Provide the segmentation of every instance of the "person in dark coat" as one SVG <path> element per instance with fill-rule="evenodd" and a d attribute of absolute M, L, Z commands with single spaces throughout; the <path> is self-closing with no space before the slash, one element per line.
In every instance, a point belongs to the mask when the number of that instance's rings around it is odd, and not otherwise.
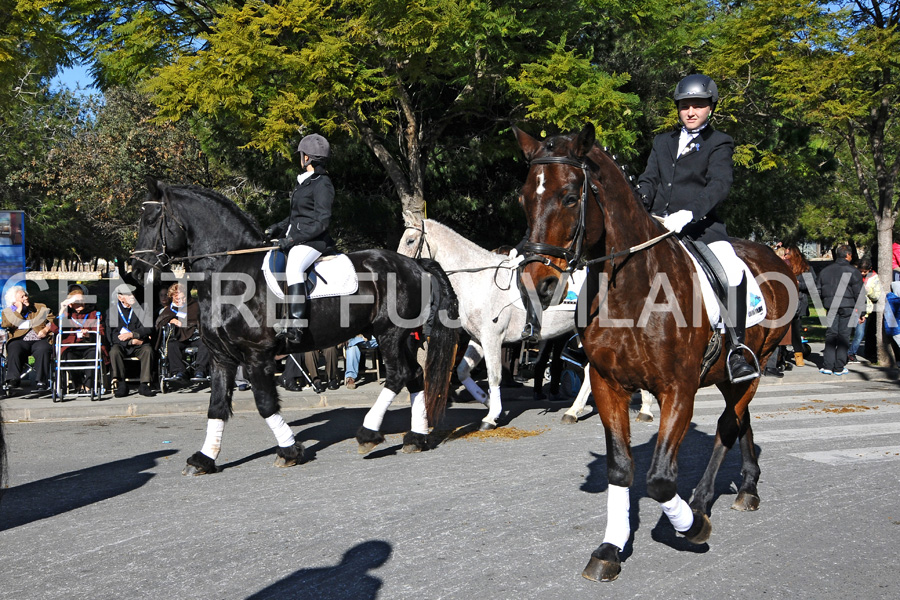
<path fill-rule="evenodd" d="M 207 375 L 210 355 L 200 336 L 200 318 L 199 303 L 188 295 L 184 284 L 176 282 L 169 287 L 167 294 L 168 302 L 159 313 L 156 324 L 158 331 L 170 325 L 173 329 L 168 337 L 165 349 L 170 373 L 177 379 L 186 379 L 184 357 L 185 350 L 190 347 L 197 347 L 197 355 L 193 364 L 195 379 L 205 379 Z"/>
<path fill-rule="evenodd" d="M 850 343 L 850 329 L 854 311 L 863 312 L 865 300 L 863 279 L 859 270 L 851 264 L 852 252 L 848 245 L 840 245 L 835 250 L 833 263 L 822 270 L 819 276 L 817 287 L 827 313 L 828 326 L 826 330 L 823 363 L 819 372 L 828 375 L 843 375 L 849 372 L 846 368 Z"/>
<path fill-rule="evenodd" d="M 153 327 L 143 325 L 141 312 L 135 311 L 136 303 L 133 286 L 123 283 L 115 288 L 117 301 L 114 308 L 111 308 L 110 324 L 110 351 L 111 371 L 116 397 L 120 398 L 128 395 L 125 372 L 124 358 L 137 356 L 140 363 L 140 380 L 139 393 L 144 396 L 151 396 L 155 395 L 151 387 L 154 352 L 151 342 Z"/>
<path fill-rule="evenodd" d="M 737 307 L 729 307 L 728 313 L 736 315 L 734 325 L 724 322 L 724 326 L 733 329 L 738 346 L 726 335 L 726 342 L 732 352 L 728 367 L 734 380 L 759 377 L 758 371 L 750 366 L 743 355 L 744 332 L 746 323 L 746 310 L 741 310 L 746 300 L 746 283 L 742 264 L 734 252 L 724 223 L 716 209 L 728 196 L 733 180 L 732 158 L 735 141 L 728 135 L 714 129 L 709 120 L 716 107 L 718 92 L 715 82 L 707 76 L 698 74 L 685 77 L 677 85 L 673 96 L 682 126 L 679 130 L 655 136 L 646 169 L 638 179 L 638 190 L 647 209 L 661 219 L 665 228 L 687 238 L 706 244 L 719 260 L 727 276 L 726 286 L 738 288 L 735 294 L 728 293 L 728 298 L 737 298 Z"/>
<path fill-rule="evenodd" d="M 294 325 L 285 332 L 291 340 L 299 342 L 302 335 L 301 322 L 307 315 L 305 272 L 320 256 L 336 244 L 327 231 L 331 220 L 334 195 L 334 188 L 325 168 L 330 155 L 330 145 L 322 135 L 312 134 L 304 137 L 298 146 L 301 157 L 301 165 L 304 170 L 298 177 L 298 184 L 291 195 L 291 211 L 288 218 L 266 229 L 266 237 L 283 236 L 276 240 L 281 250 L 287 254 L 286 280 L 290 315 Z"/>

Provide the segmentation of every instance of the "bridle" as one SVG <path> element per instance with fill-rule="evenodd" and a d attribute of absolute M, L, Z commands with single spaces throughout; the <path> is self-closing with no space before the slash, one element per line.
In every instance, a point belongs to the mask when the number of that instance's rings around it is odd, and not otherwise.
<path fill-rule="evenodd" d="M 156 249 L 134 250 L 130 257 L 147 265 L 152 268 L 164 269 L 170 266 L 173 262 L 179 262 L 179 260 L 168 255 L 166 232 L 168 229 L 168 224 L 167 220 L 170 216 L 186 236 L 187 229 L 174 213 L 170 211 L 168 204 L 163 201 L 144 201 L 142 206 L 153 205 L 158 205 L 162 207 L 162 211 L 156 225 L 157 235 L 156 237 L 158 246 Z M 149 254 L 153 254 L 154 263 L 140 257 L 139 254 Z"/>
<path fill-rule="evenodd" d="M 586 209 L 588 189 L 590 187 L 597 205 L 605 217 L 606 212 L 598 196 L 599 190 L 590 179 L 588 160 L 579 161 L 568 157 L 550 156 L 531 160 L 530 165 L 541 164 L 561 164 L 570 166 L 581 170 L 583 174 L 583 181 L 578 223 L 571 244 L 566 248 L 541 242 L 528 242 L 522 246 L 526 253 L 525 258 L 520 265 L 520 271 L 529 263 L 537 262 L 557 270 L 561 274 L 574 272 L 580 268 L 626 256 L 652 246 L 676 232 L 668 231 L 647 241 L 621 251 L 614 251 L 609 254 L 598 258 L 587 260 L 583 259 L 586 230 Z M 548 256 L 565 260 L 567 264 L 564 270 L 549 260 Z"/>
<path fill-rule="evenodd" d="M 586 208 L 589 187 L 598 206 L 603 213 L 604 209 L 598 198 L 599 190 L 590 179 L 588 161 L 584 160 L 579 161 L 568 157 L 549 156 L 531 160 L 530 165 L 543 164 L 559 164 L 571 166 L 581 170 L 583 174 L 583 181 L 579 212 L 579 218 L 571 244 L 565 248 L 542 242 L 526 242 L 523 246 L 526 256 L 520 266 L 524 268 L 528 263 L 537 262 L 553 268 L 561 273 L 571 273 L 583 266 Z M 560 258 L 566 261 L 566 268 L 562 269 L 546 257 Z"/>
<path fill-rule="evenodd" d="M 434 257 L 434 254 L 429 245 L 427 245 L 425 228 L 423 222 L 420 228 L 413 225 L 407 225 L 405 229 L 407 230 L 411 229 L 420 233 L 418 245 L 415 253 L 412 258 L 417 259 L 422 258 L 422 253 L 423 247 L 428 247 L 429 255 Z"/>

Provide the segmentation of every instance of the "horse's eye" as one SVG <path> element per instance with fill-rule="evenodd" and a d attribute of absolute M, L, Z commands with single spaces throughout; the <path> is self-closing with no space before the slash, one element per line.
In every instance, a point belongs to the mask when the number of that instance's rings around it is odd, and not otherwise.
<path fill-rule="evenodd" d="M 407 238 L 406 243 L 409 246 L 413 244 L 414 242 L 413 238 Z"/>
<path fill-rule="evenodd" d="M 563 200 L 563 205 L 566 207 L 571 207 L 577 205 L 578 201 L 578 197 L 572 194 L 568 194 Z"/>

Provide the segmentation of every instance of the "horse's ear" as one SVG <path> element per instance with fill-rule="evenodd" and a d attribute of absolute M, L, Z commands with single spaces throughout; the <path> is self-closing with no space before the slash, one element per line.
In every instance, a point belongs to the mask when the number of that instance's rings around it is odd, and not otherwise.
<path fill-rule="evenodd" d="M 149 197 L 154 200 L 163 200 L 166 192 L 166 187 L 164 183 L 151 176 L 147 176 L 146 181 L 148 189 Z"/>
<path fill-rule="evenodd" d="M 405 226 L 408 227 L 418 228 L 422 225 L 422 220 L 421 215 L 412 212 L 412 211 L 408 209 L 403 212 L 403 217 Z"/>
<path fill-rule="evenodd" d="M 578 156 L 583 157 L 588 155 L 594 145 L 595 139 L 595 128 L 592 123 L 588 122 L 578 135 L 575 141 L 575 150 Z"/>
<path fill-rule="evenodd" d="M 511 128 L 517 139 L 517 141 L 525 156 L 528 161 L 531 161 L 535 154 L 540 149 L 540 142 L 533 137 L 513 125 Z"/>

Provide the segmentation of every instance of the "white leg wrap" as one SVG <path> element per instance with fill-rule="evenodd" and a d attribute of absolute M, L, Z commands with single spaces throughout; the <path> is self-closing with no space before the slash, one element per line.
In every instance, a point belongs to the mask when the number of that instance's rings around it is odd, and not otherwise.
<path fill-rule="evenodd" d="M 488 401 L 488 396 L 477 384 L 473 379 L 469 377 L 462 381 L 463 384 L 466 389 L 473 397 L 479 403 L 487 405 Z"/>
<path fill-rule="evenodd" d="M 221 449 L 221 442 L 225 425 L 225 421 L 220 419 L 208 419 L 206 439 L 200 451 L 205 455 L 215 461 Z"/>
<path fill-rule="evenodd" d="M 641 406 L 640 413 L 648 415 L 652 417 L 651 406 L 654 397 L 649 391 L 645 390 L 641 390 L 641 399 L 642 401 Z"/>
<path fill-rule="evenodd" d="M 609 484 L 607 495 L 607 524 L 603 542 L 613 544 L 622 551 L 630 536 L 630 507 L 629 488 Z"/>
<path fill-rule="evenodd" d="M 266 422 L 272 430 L 277 440 L 280 447 L 289 447 L 294 445 L 295 439 L 290 427 L 286 423 L 280 413 L 276 413 L 265 419 Z"/>
<path fill-rule="evenodd" d="M 676 531 L 683 532 L 688 530 L 693 524 L 693 514 L 688 504 L 677 494 L 672 499 L 666 502 L 660 503 L 664 513 L 669 519 Z"/>
<path fill-rule="evenodd" d="M 489 388 L 489 402 L 488 406 L 489 408 L 487 416 L 482 420 L 496 425 L 496 420 L 500 415 L 502 411 L 502 407 L 500 387 L 498 386 Z"/>
<path fill-rule="evenodd" d="M 412 394 L 411 401 L 411 432 L 427 435 L 429 432 L 429 428 L 424 397 L 424 391 L 420 391 Z"/>
<path fill-rule="evenodd" d="M 396 396 L 395 393 L 384 387 L 373 405 L 367 413 L 363 423 L 364 428 L 374 431 L 379 431 L 385 414 L 390 405 Z"/>

